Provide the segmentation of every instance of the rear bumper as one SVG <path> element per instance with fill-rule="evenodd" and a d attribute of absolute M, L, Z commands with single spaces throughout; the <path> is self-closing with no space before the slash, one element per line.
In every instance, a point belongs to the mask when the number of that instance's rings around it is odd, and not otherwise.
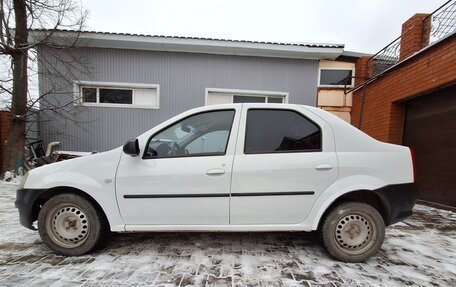
<path fill-rule="evenodd" d="M 18 207 L 19 213 L 19 218 L 20 224 L 32 230 L 37 230 L 33 227 L 33 223 L 37 218 L 38 211 L 39 207 L 38 206 L 34 206 L 36 201 L 45 190 L 39 189 L 18 189 L 16 193 L 16 198 L 15 205 L 17 209 Z"/>
<path fill-rule="evenodd" d="M 386 225 L 390 225 L 398 222 L 412 215 L 412 210 L 415 204 L 418 194 L 418 190 L 415 183 L 409 183 L 403 184 L 389 185 L 373 191 L 382 198 L 384 205 L 387 206 L 389 219 L 386 223 Z"/>

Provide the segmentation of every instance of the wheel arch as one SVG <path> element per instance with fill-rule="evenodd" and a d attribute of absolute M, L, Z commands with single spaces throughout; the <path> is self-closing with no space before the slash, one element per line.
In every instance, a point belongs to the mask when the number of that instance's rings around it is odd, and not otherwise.
<path fill-rule="evenodd" d="M 373 190 L 359 189 L 361 190 L 354 190 L 343 194 L 336 198 L 326 209 L 323 213 L 318 222 L 317 229 L 319 230 L 325 219 L 332 210 L 339 205 L 346 202 L 359 202 L 368 204 L 375 208 L 379 212 L 383 219 L 386 226 L 390 224 L 391 220 L 391 209 L 389 204 L 387 200 L 381 195 L 377 193 Z"/>
<path fill-rule="evenodd" d="M 74 187 L 66 186 L 59 186 L 46 189 L 41 193 L 33 203 L 32 208 L 32 222 L 38 219 L 38 214 L 42 207 L 48 200 L 57 195 L 67 193 L 76 195 L 81 196 L 90 202 L 95 208 L 99 212 L 108 228 L 110 229 L 110 223 L 108 218 L 105 212 L 99 203 L 90 195 L 84 191 Z"/>

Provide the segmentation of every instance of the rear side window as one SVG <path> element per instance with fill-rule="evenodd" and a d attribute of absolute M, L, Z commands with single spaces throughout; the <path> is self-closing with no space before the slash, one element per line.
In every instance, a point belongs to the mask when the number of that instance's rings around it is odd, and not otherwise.
<path fill-rule="evenodd" d="M 247 154 L 260 153 L 293 152 L 321 151 L 322 147 L 321 138 L 321 130 L 317 125 L 302 115 L 294 111 L 288 110 L 260 109 L 252 109 L 248 111 L 244 152 Z"/>

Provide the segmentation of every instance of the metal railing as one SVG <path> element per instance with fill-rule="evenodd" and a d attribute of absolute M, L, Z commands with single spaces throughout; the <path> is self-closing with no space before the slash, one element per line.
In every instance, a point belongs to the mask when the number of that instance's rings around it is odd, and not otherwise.
<path fill-rule="evenodd" d="M 370 78 L 378 75 L 389 68 L 393 66 L 399 62 L 400 54 L 401 41 L 401 37 L 398 37 L 385 47 L 371 57 L 368 62 L 368 70 L 371 74 L 366 76 Z"/>
<path fill-rule="evenodd" d="M 437 9 L 430 15 L 423 19 L 424 23 L 430 21 L 430 25 L 423 25 L 423 36 L 422 47 L 432 44 L 436 42 L 450 34 L 454 33 L 456 30 L 456 1 L 450 0 L 445 3 Z"/>
<path fill-rule="evenodd" d="M 423 19 L 422 48 L 426 47 L 428 45 L 432 44 L 456 31 L 456 0 L 449 0 L 429 15 Z M 377 76 L 398 63 L 400 60 L 401 38 L 400 36 L 393 41 L 370 58 L 368 62 L 368 68 L 369 74 L 366 78 L 372 78 Z"/>

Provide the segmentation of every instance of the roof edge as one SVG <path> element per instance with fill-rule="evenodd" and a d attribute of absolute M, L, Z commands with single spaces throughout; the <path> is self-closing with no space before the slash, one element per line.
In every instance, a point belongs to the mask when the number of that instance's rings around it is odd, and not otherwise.
<path fill-rule="evenodd" d="M 67 45 L 73 43 L 79 47 L 89 47 L 121 49 L 144 50 L 175 52 L 181 52 L 230 55 L 270 57 L 310 59 L 335 59 L 343 53 L 344 44 L 321 44 L 266 42 L 204 38 L 150 35 L 110 33 L 104 32 L 60 30 L 56 31 L 48 30 L 31 30 L 29 34 L 29 42 L 36 43 L 43 39 L 48 38 L 48 42 L 59 45 Z"/>

